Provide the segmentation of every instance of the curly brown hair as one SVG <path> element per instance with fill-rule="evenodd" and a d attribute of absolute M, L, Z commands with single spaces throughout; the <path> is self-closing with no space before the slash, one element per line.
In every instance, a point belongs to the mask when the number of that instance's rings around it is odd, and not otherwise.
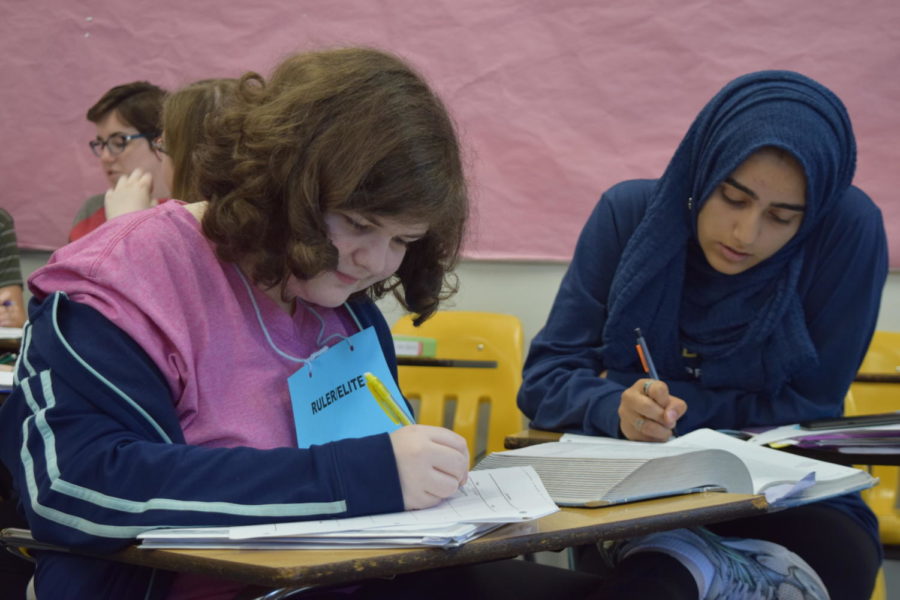
<path fill-rule="evenodd" d="M 468 198 L 455 129 L 445 108 L 421 77 L 399 58 L 381 51 L 365 48 L 347 48 L 292 55 L 281 63 L 267 82 L 255 72 L 242 76 L 234 97 L 209 132 L 208 142 L 196 152 L 199 190 L 210 202 L 202 221 L 203 233 L 214 243 L 220 260 L 240 263 L 255 283 L 267 287 L 285 284 L 290 274 L 305 280 L 337 265 L 337 251 L 328 239 L 324 216 L 328 211 L 352 211 L 362 215 L 429 224 L 426 236 L 410 244 L 396 275 L 363 291 L 375 300 L 390 291 L 421 322 L 437 310 L 439 302 L 457 290 L 447 276 L 456 263 L 468 213 Z"/>

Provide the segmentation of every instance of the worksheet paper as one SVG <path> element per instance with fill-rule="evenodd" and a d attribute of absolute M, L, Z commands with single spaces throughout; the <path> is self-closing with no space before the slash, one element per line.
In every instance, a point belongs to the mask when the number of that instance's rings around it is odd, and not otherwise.
<path fill-rule="evenodd" d="M 532 467 L 514 467 L 470 472 L 467 482 L 451 497 L 432 508 L 395 513 L 338 519 L 217 528 L 177 528 L 152 530 L 139 535 L 139 540 L 155 547 L 201 547 L 234 547 L 238 541 L 245 543 L 240 547 L 261 547 L 264 543 L 283 548 L 287 544 L 317 548 L 343 546 L 348 544 L 385 546 L 391 537 L 403 540 L 396 545 L 454 545 L 485 533 L 497 525 L 532 520 L 560 510 L 552 500 Z"/>

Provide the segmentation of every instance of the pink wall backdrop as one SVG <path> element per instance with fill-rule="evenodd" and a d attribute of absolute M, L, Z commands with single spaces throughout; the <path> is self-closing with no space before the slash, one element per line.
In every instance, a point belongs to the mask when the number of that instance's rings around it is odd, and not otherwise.
<path fill-rule="evenodd" d="M 444 98 L 457 122 L 466 151 L 476 216 L 465 252 L 470 258 L 568 260 L 580 227 L 602 190 L 623 178 L 658 177 L 698 109 L 729 79 L 749 71 L 770 68 L 796 69 L 824 82 L 843 98 L 854 120 L 859 146 L 857 182 L 882 207 L 891 237 L 892 266 L 900 267 L 900 36 L 900 4 L 895 0 L 797 0 L 709 1 L 611 0 L 305 0 L 130 0 L 8 0 L 0 4 L 0 180 L 4 186 L 0 204 L 14 215 L 22 247 L 50 250 L 64 244 L 72 217 L 85 198 L 107 187 L 98 164 L 86 145 L 94 130 L 84 117 L 85 110 L 110 86 L 142 78 L 172 88 L 202 77 L 235 76 L 249 69 L 267 74 L 279 58 L 294 51 L 341 45 L 371 45 L 397 53 L 415 64 Z"/>

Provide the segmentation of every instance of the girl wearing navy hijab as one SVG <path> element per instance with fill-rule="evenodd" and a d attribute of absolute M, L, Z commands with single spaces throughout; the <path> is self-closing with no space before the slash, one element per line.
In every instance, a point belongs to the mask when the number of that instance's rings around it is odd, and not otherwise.
<path fill-rule="evenodd" d="M 852 185 L 856 158 L 855 140 L 846 108 L 830 90 L 801 74 L 785 71 L 763 71 L 742 76 L 729 83 L 701 110 L 660 179 L 623 181 L 604 193 L 584 228 L 546 324 L 531 345 L 517 402 L 536 428 L 657 442 L 702 427 L 731 429 L 785 424 L 842 414 L 844 397 L 862 360 L 874 330 L 887 270 L 887 245 L 880 211 L 864 192 Z M 775 590 L 803 591 L 802 598 L 869 598 L 881 558 L 876 519 L 857 493 L 819 503 L 709 528 L 652 535 L 618 545 L 605 555 L 617 564 L 609 589 L 620 585 L 624 597 L 638 597 L 643 585 L 650 596 L 700 598 L 791 597 Z M 635 328 L 643 331 L 660 379 L 647 379 L 635 349 Z"/>

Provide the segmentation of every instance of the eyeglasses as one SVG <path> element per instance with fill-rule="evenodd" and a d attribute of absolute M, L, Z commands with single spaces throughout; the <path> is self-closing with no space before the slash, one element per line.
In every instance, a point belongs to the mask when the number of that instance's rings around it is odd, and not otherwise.
<path fill-rule="evenodd" d="M 104 148 L 107 148 L 110 154 L 114 156 L 119 154 L 124 151 L 130 141 L 134 139 L 143 138 L 147 138 L 149 135 L 141 133 L 133 134 L 113 133 L 105 140 L 98 137 L 88 143 L 92 151 L 96 156 L 100 157 Z"/>

